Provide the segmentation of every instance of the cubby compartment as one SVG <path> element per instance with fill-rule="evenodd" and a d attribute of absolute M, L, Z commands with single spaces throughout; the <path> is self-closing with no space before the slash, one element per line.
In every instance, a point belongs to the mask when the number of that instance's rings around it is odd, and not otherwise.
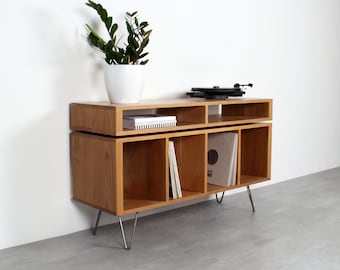
<path fill-rule="evenodd" d="M 183 198 L 193 196 L 197 194 L 201 194 L 205 192 L 206 174 L 206 134 L 201 134 L 199 135 L 186 136 L 176 137 L 171 137 L 168 139 L 174 142 L 177 163 L 181 187 Z"/>
<path fill-rule="evenodd" d="M 207 161 L 207 188 L 208 192 L 217 192 L 228 189 L 233 188 L 237 185 L 238 174 L 239 138 L 239 133 L 238 129 L 233 131 L 227 131 L 210 133 L 208 134 Z"/>
<path fill-rule="evenodd" d="M 221 123 L 225 124 L 229 122 L 234 125 L 233 121 L 234 122 L 244 123 L 256 121 L 271 120 L 271 102 L 261 102 L 233 104 L 229 104 L 209 105 L 209 112 L 213 111 L 215 113 L 209 113 L 208 120 L 209 123 Z"/>
<path fill-rule="evenodd" d="M 270 126 L 264 126 L 264 127 L 245 129 L 241 130 L 241 170 L 240 185 L 258 181 L 268 180 L 270 176 Z"/>
<path fill-rule="evenodd" d="M 157 113 L 165 115 L 175 115 L 177 120 L 177 126 L 181 126 L 197 124 L 205 124 L 205 106 L 187 106 L 185 107 L 165 108 L 161 108 L 157 109 Z"/>
<path fill-rule="evenodd" d="M 123 199 L 124 210 L 135 209 L 142 207 L 149 206 L 166 201 L 166 177 L 167 173 L 166 166 L 166 160 L 167 156 L 166 151 L 166 139 L 155 139 L 152 140 L 127 142 L 123 143 Z"/>

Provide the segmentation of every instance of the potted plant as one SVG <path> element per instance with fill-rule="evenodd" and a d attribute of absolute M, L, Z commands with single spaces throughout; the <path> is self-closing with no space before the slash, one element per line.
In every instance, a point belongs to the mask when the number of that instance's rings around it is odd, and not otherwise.
<path fill-rule="evenodd" d="M 105 83 L 109 98 L 111 103 L 135 103 L 139 101 L 142 96 L 144 76 L 143 77 L 144 65 L 149 61 L 144 58 L 149 54 L 143 50 L 148 46 L 151 30 L 146 29 L 149 25 L 147 21 L 139 22 L 137 17 L 138 11 L 132 13 L 126 12 L 125 23 L 128 34 L 126 41 L 122 43 L 120 38 L 117 37 L 118 24 L 113 22 L 113 18 L 108 15 L 107 11 L 101 4 L 88 0 L 87 5 L 95 10 L 104 24 L 109 36 L 107 41 L 97 33 L 91 25 L 85 24 L 89 31 L 87 39 L 90 45 L 96 47 L 104 54 L 106 63 L 104 73 Z"/>

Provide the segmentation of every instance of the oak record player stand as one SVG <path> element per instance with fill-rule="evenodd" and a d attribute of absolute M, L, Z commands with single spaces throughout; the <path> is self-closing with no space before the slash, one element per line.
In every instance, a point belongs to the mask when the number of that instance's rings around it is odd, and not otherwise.
<path fill-rule="evenodd" d="M 269 180 L 271 168 L 271 135 L 272 99 L 251 99 L 205 100 L 189 98 L 175 100 L 145 101 L 139 104 L 123 105 L 104 103 L 74 103 L 70 105 L 71 131 L 71 162 L 73 199 L 98 209 L 97 218 L 91 234 L 96 234 L 102 211 L 118 216 L 124 249 L 130 249 L 132 245 L 137 223 L 138 213 L 215 194 L 217 203 L 222 203 L 225 191 L 246 186 L 253 211 L 255 210 L 249 185 Z M 238 133 L 237 151 L 236 184 L 231 186 L 221 186 L 207 183 L 207 152 L 209 135 L 223 132 Z M 145 113 L 145 110 L 164 115 L 176 115 L 177 125 L 172 127 L 154 128 L 138 130 L 124 129 L 122 124 L 124 115 Z M 169 195 L 169 172 L 168 145 L 170 140 L 174 142 L 183 198 L 174 199 Z M 130 239 L 128 243 L 122 217 L 131 214 L 135 215 Z M 208 114 L 209 108 L 219 106 L 219 112 L 212 115 Z M 223 193 L 219 199 L 217 193 Z"/>

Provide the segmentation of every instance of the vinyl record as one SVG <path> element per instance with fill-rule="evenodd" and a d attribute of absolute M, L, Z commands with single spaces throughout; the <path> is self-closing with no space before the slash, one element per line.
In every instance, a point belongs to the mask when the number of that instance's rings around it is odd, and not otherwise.
<path fill-rule="evenodd" d="M 223 186 L 228 186 L 236 184 L 236 176 L 237 154 L 237 145 L 238 137 L 237 133 L 227 132 L 223 133 L 209 134 L 208 145 L 208 182 L 212 184 Z"/>

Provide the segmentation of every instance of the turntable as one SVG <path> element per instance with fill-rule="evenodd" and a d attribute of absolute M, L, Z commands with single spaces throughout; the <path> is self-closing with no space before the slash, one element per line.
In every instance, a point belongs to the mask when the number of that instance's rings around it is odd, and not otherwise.
<path fill-rule="evenodd" d="M 211 88 L 192 88 L 191 91 L 186 93 L 187 96 L 209 99 L 214 99 L 221 100 L 228 99 L 228 97 L 242 97 L 245 92 L 246 88 L 251 87 L 254 85 L 252 83 L 246 84 L 240 84 L 236 83 L 233 88 L 220 88 L 219 86 L 215 86 Z"/>

